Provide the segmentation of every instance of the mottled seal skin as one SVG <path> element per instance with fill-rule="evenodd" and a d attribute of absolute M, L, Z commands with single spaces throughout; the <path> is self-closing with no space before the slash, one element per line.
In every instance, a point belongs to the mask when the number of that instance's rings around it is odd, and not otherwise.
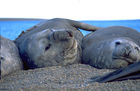
<path fill-rule="evenodd" d="M 98 82 L 102 83 L 106 82 L 119 81 L 126 80 L 130 79 L 128 80 L 132 79 L 130 80 L 140 79 L 140 61 L 138 62 L 137 62 L 128 66 L 124 68 L 121 68 L 117 70 L 107 74 L 103 76 L 99 77 L 95 79 L 96 78 L 91 78 L 90 82 Z"/>
<path fill-rule="evenodd" d="M 113 26 L 111 27 L 100 29 L 99 30 L 84 37 L 83 40 L 82 46 L 83 50 L 82 62 L 88 64 L 97 68 L 101 68 L 116 69 L 128 66 L 128 65 L 136 62 L 140 60 L 140 33 L 133 29 L 121 26 Z"/>
<path fill-rule="evenodd" d="M 24 33 L 19 36 L 15 41 L 16 45 L 17 45 L 20 51 L 20 54 L 23 60 L 25 67 L 25 69 L 29 69 L 36 68 L 60 65 L 61 66 L 77 63 L 79 63 L 81 59 L 81 54 L 82 52 L 81 47 L 81 43 L 83 36 L 81 32 L 77 29 L 79 28 L 91 31 L 94 31 L 98 29 L 97 27 L 89 25 L 84 23 L 79 23 L 81 22 L 65 19 L 56 18 L 46 21 L 44 21 L 28 30 Z"/>
<path fill-rule="evenodd" d="M 17 70 L 21 70 L 23 66 L 21 65 L 23 65 L 19 55 L 19 53 L 18 49 L 14 43 L 14 42 L 1 36 L 0 37 L 0 64 L 1 62 L 0 66 L 1 76 L 2 77 L 16 71 Z"/>

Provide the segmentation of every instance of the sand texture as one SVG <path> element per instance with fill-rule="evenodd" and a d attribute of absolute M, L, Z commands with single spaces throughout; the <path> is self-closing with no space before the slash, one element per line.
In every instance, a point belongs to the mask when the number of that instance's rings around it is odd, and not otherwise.
<path fill-rule="evenodd" d="M 87 83 L 88 79 L 92 77 L 97 77 L 99 76 L 107 73 L 113 71 L 113 70 L 102 69 L 97 69 L 87 65 L 81 64 L 73 64 L 75 65 L 64 66 L 66 67 L 56 66 L 46 68 L 42 68 L 31 70 L 18 71 L 9 75 L 5 77 L 0 80 L 0 91 L 40 91 L 140 91 L 140 80 L 129 80 L 123 81 L 117 82 L 119 81 L 107 83 L 96 83 L 98 82 L 91 83 Z"/>

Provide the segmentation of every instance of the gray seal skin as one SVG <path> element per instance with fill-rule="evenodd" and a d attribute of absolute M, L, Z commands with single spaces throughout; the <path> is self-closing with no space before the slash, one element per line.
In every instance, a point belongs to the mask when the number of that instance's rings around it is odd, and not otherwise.
<path fill-rule="evenodd" d="M 132 79 L 130 80 L 140 79 L 140 61 L 138 62 L 137 62 L 128 66 L 124 68 L 121 68 L 117 70 L 112 72 L 100 77 L 96 78 L 91 78 L 89 82 L 89 83 L 94 82 L 98 82 L 102 83 L 106 82 L 119 81 L 126 80 L 130 79 L 128 80 Z"/>
<path fill-rule="evenodd" d="M 21 57 L 24 63 L 24 68 L 26 69 L 30 69 L 43 67 L 54 66 L 62 66 L 71 64 L 78 63 L 81 61 L 82 50 L 81 49 L 81 42 L 83 37 L 82 33 L 78 30 L 78 28 L 91 31 L 94 31 L 98 29 L 97 27 L 93 26 L 83 23 L 81 23 L 77 21 L 66 19 L 54 18 L 56 19 L 47 20 L 49 21 L 46 20 L 28 30 L 24 33 L 21 34 L 15 41 L 15 42 L 19 49 Z"/>
<path fill-rule="evenodd" d="M 1 76 L 2 77 L 18 70 L 20 70 L 24 67 L 23 66 L 22 62 L 20 58 L 18 49 L 14 43 L 14 42 L 1 36 L 0 37 L 0 64 L 1 62 L 0 66 Z"/>
<path fill-rule="evenodd" d="M 101 68 L 114 69 L 122 68 L 134 63 L 140 60 L 140 33 L 133 29 L 127 27 L 119 26 L 111 26 L 113 27 L 109 27 L 101 29 L 100 29 L 97 31 L 88 35 L 83 38 L 82 48 L 83 50 L 82 63 L 88 64 L 97 68 Z"/>

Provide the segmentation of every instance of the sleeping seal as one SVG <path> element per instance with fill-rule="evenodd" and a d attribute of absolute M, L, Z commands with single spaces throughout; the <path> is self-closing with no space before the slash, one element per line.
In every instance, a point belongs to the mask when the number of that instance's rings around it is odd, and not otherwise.
<path fill-rule="evenodd" d="M 1 36 L 0 37 L 0 64 L 1 62 L 0 66 L 1 76 L 2 77 L 9 74 L 9 73 L 13 72 L 17 70 L 21 70 L 22 68 L 22 64 L 19 54 L 19 52 L 16 46 L 12 41 Z"/>
<path fill-rule="evenodd" d="M 100 29 L 99 30 L 84 37 L 83 40 L 82 46 L 83 50 L 82 62 L 88 64 L 97 68 L 105 68 L 116 69 L 128 66 L 128 65 L 136 62 L 140 60 L 140 33 L 133 29 L 121 26 L 113 26 L 111 27 Z"/>
<path fill-rule="evenodd" d="M 78 30 L 78 28 L 87 30 L 92 31 L 94 31 L 98 29 L 97 27 L 93 26 L 83 23 L 81 23 L 77 21 L 65 19 L 56 18 L 54 19 L 44 21 L 28 30 L 24 33 L 19 36 L 15 41 L 15 42 L 19 49 L 21 57 L 24 63 L 25 67 L 25 69 L 29 69 L 41 67 L 55 66 L 58 65 L 62 66 L 75 63 L 79 63 L 81 59 L 81 42 L 83 37 L 82 33 Z"/>

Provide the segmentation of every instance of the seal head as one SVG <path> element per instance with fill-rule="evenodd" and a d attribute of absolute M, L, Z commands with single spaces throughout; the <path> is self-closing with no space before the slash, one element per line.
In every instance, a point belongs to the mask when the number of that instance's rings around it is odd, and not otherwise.
<path fill-rule="evenodd" d="M 128 62 L 126 63 L 131 64 L 140 60 L 140 48 L 137 44 L 132 41 L 130 40 L 132 39 L 126 38 L 118 38 L 118 39 L 111 43 L 114 43 L 110 45 L 114 46 L 113 51 L 112 59 L 115 61 L 118 60 L 125 60 L 125 62 Z"/>
<path fill-rule="evenodd" d="M 82 63 L 84 63 L 88 64 L 97 68 L 101 68 L 116 69 L 125 67 L 129 65 L 130 64 L 134 63 L 138 61 L 140 61 L 140 33 L 133 29 L 121 26 L 111 26 L 113 27 L 102 28 L 104 29 L 99 29 L 99 30 L 89 34 L 84 37 L 82 43 Z"/>
<path fill-rule="evenodd" d="M 95 51 L 89 51 L 88 55 L 90 55 L 86 57 L 85 56 L 83 60 L 87 60 L 87 59 L 89 60 L 85 62 L 87 63 L 91 63 L 89 64 L 97 68 L 111 68 L 113 69 L 120 68 L 128 66 L 128 65 L 138 61 L 139 59 L 140 61 L 140 49 L 139 45 L 138 45 L 130 39 L 125 37 L 119 37 L 121 38 L 116 38 L 105 40 L 101 42 L 101 41 L 98 43 L 92 45 L 92 49 L 90 46 L 89 50 L 91 49 Z M 85 53 L 82 54 L 86 55 Z"/>
<path fill-rule="evenodd" d="M 19 55 L 19 52 L 16 46 L 12 41 L 1 36 L 0 37 L 0 64 L 1 62 L 0 66 L 1 76 L 2 77 L 11 73 L 17 70 L 21 70 L 22 68 L 22 62 Z"/>

